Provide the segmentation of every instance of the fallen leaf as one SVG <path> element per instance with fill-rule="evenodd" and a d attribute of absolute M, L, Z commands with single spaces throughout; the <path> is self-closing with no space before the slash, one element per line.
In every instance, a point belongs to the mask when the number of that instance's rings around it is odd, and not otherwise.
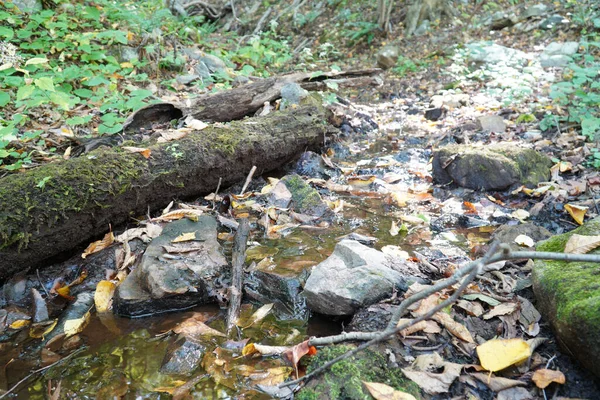
<path fill-rule="evenodd" d="M 521 246 L 529 247 L 533 247 L 535 244 L 534 240 L 530 237 L 522 234 L 517 236 L 513 241 Z"/>
<path fill-rule="evenodd" d="M 89 255 L 100 251 L 106 248 L 111 245 L 114 241 L 114 235 L 112 231 L 105 235 L 103 239 L 94 242 L 89 245 L 84 251 L 82 255 L 84 259 Z"/>
<path fill-rule="evenodd" d="M 503 303 L 495 307 L 487 313 L 483 315 L 483 319 L 487 320 L 497 316 L 511 314 L 516 311 L 519 307 L 517 303 L 507 302 L 508 303 Z"/>
<path fill-rule="evenodd" d="M 189 318 L 176 326 L 173 330 L 173 332 L 180 334 L 192 339 L 197 338 L 201 336 L 210 336 L 227 337 L 224 333 L 210 327 L 199 320 L 199 319 L 193 317 Z"/>
<path fill-rule="evenodd" d="M 109 311 L 112 305 L 113 296 L 116 286 L 113 282 L 106 280 L 102 280 L 97 284 L 94 296 L 94 300 L 97 312 L 101 313 Z"/>
<path fill-rule="evenodd" d="M 310 353 L 315 354 L 316 352 L 316 348 L 308 345 L 308 339 L 294 346 L 283 352 L 282 356 L 283 355 L 292 365 L 296 374 L 296 378 L 298 378 L 298 364 L 301 358 L 305 355 Z"/>
<path fill-rule="evenodd" d="M 89 322 L 90 318 L 90 312 L 88 311 L 80 318 L 67 320 L 64 324 L 64 331 L 66 338 L 82 332 Z"/>
<path fill-rule="evenodd" d="M 286 346 L 276 346 L 262 345 L 254 343 L 250 343 L 245 345 L 242 351 L 242 355 L 246 356 L 247 355 L 251 355 L 257 353 L 264 356 L 268 356 L 279 355 L 290 349 Z"/>
<path fill-rule="evenodd" d="M 454 320 L 449 314 L 442 312 L 437 312 L 432 318 L 441 324 L 453 335 L 460 339 L 469 343 L 475 343 L 474 339 L 466 327 Z"/>
<path fill-rule="evenodd" d="M 55 328 L 58 322 L 58 318 L 53 320 L 45 321 L 39 323 L 33 324 L 30 328 L 29 332 L 29 336 L 33 338 L 43 338 Z"/>
<path fill-rule="evenodd" d="M 277 385 L 285 381 L 290 375 L 292 371 L 292 368 L 284 366 L 269 368 L 265 371 L 260 372 L 256 372 L 248 376 L 253 382 L 253 384 L 258 384 L 272 386 Z"/>
<path fill-rule="evenodd" d="M 32 321 L 28 320 L 20 319 L 22 320 L 17 320 L 11 323 L 9 326 L 12 329 L 20 329 L 24 327 L 28 326 L 32 323 L 30 322 Z"/>
<path fill-rule="evenodd" d="M 564 207 L 575 221 L 576 222 L 580 225 L 582 225 L 584 220 L 585 215 L 587 211 L 588 207 L 585 207 L 572 204 L 566 204 Z"/>
<path fill-rule="evenodd" d="M 521 339 L 493 339 L 480 345 L 476 349 L 482 367 L 487 370 L 493 372 L 498 371 L 525 360 L 531 356 L 531 349 L 528 343 Z"/>
<path fill-rule="evenodd" d="M 163 221 L 171 221 L 178 220 L 183 218 L 187 218 L 197 223 L 199 217 L 203 214 L 202 210 L 187 209 L 183 210 L 179 209 L 168 213 L 152 219 L 150 221 L 154 222 Z"/>
<path fill-rule="evenodd" d="M 196 233 L 195 231 L 193 232 L 189 232 L 181 234 L 171 241 L 172 243 L 176 243 L 190 241 L 196 240 Z"/>
<path fill-rule="evenodd" d="M 502 377 L 498 377 L 491 375 L 487 373 L 482 373 L 478 372 L 476 373 L 472 373 L 471 375 L 490 388 L 492 391 L 497 392 L 515 387 L 526 386 L 526 382 L 521 381 Z"/>
<path fill-rule="evenodd" d="M 569 239 L 565 245 L 564 253 L 579 254 L 585 254 L 596 248 L 600 245 L 600 235 L 592 236 L 586 236 L 577 234 L 573 234 Z"/>
<path fill-rule="evenodd" d="M 540 369 L 535 371 L 532 377 L 532 381 L 535 383 L 538 388 L 543 389 L 545 388 L 553 382 L 561 384 L 564 384 L 566 381 L 565 375 L 561 371 L 548 369 Z"/>
<path fill-rule="evenodd" d="M 436 352 L 418 356 L 413 364 L 410 368 L 403 368 L 401 370 L 405 376 L 414 382 L 426 392 L 429 394 L 438 394 L 447 392 L 454 381 L 460 375 L 463 365 L 444 361 Z M 429 371 L 441 369 L 442 367 L 444 372 L 438 373 L 434 373 Z"/>
<path fill-rule="evenodd" d="M 250 317 L 244 326 L 241 326 L 243 329 L 247 328 L 256 323 L 260 321 L 266 317 L 273 307 L 274 303 L 270 303 L 264 305 L 254 312 Z M 240 326 L 239 324 L 237 325 Z"/>
<path fill-rule="evenodd" d="M 363 383 L 373 397 L 377 400 L 417 400 L 413 395 L 395 389 L 387 385 L 381 383 L 371 382 L 367 382 L 363 381 Z"/>
<path fill-rule="evenodd" d="M 129 152 L 134 153 L 138 153 L 142 155 L 146 159 L 150 158 L 151 154 L 151 150 L 147 148 L 132 147 L 128 146 L 124 146 L 123 149 Z"/>

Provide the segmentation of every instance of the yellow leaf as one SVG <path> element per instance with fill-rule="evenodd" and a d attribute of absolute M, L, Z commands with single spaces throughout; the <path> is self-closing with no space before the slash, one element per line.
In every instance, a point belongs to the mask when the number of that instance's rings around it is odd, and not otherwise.
<path fill-rule="evenodd" d="M 109 311 L 112 303 L 113 296 L 116 286 L 113 282 L 107 280 L 103 280 L 98 282 L 94 296 L 94 300 L 97 312 L 101 313 L 104 312 Z"/>
<path fill-rule="evenodd" d="M 521 339 L 494 339 L 481 344 L 476 349 L 482 367 L 487 370 L 493 372 L 498 371 L 525 360 L 531 356 L 531 350 L 527 342 Z"/>
<path fill-rule="evenodd" d="M 274 303 L 270 303 L 264 305 L 254 312 L 247 322 L 247 324 L 241 328 L 247 328 L 266 317 L 273 307 Z"/>
<path fill-rule="evenodd" d="M 58 319 L 56 319 L 49 321 L 43 321 L 45 322 L 35 324 L 30 327 L 29 336 L 33 338 L 42 338 L 52 331 L 55 327 L 57 325 Z"/>
<path fill-rule="evenodd" d="M 188 232 L 180 235 L 174 239 L 173 238 L 172 243 L 174 243 L 190 241 L 196 240 L 196 232 Z"/>
<path fill-rule="evenodd" d="M 73 319 L 65 321 L 64 328 L 65 337 L 69 337 L 82 332 L 89 322 L 90 318 L 90 313 L 88 310 L 81 318 Z"/>
<path fill-rule="evenodd" d="M 70 295 L 70 287 L 66 285 L 60 287 L 55 290 L 57 294 L 64 298 L 71 300 L 72 298 Z"/>
<path fill-rule="evenodd" d="M 151 156 L 151 150 L 147 148 L 143 148 L 127 146 L 124 146 L 123 149 L 129 152 L 134 153 L 138 153 L 140 154 L 147 159 Z"/>
<path fill-rule="evenodd" d="M 543 389 L 547 387 L 551 383 L 555 382 L 563 385 L 566 381 L 564 374 L 560 371 L 556 370 L 544 369 L 540 369 L 535 371 L 532 377 L 532 381 L 535 383 L 538 388 Z"/>
<path fill-rule="evenodd" d="M 24 327 L 29 326 L 31 322 L 30 320 L 17 320 L 13 322 L 12 322 L 9 327 L 12 329 L 20 329 Z"/>
<path fill-rule="evenodd" d="M 100 251 L 106 248 L 111 245 L 114 241 L 114 236 L 112 231 L 107 233 L 102 240 L 99 240 L 92 243 L 87 247 L 82 255 L 84 259 L 89 255 Z"/>
<path fill-rule="evenodd" d="M 588 208 L 589 207 L 585 207 L 572 204 L 566 204 L 564 207 L 575 221 L 576 222 L 580 225 L 584 224 L 583 223 L 584 217 Z"/>
<path fill-rule="evenodd" d="M 395 389 L 387 385 L 381 383 L 371 382 L 367 382 L 363 381 L 363 383 L 373 397 L 377 400 L 417 400 L 413 395 Z"/>
<path fill-rule="evenodd" d="M 577 234 L 573 234 L 569 239 L 565 245 L 564 253 L 579 254 L 585 254 L 596 248 L 600 245 L 600 236 L 586 236 Z"/>

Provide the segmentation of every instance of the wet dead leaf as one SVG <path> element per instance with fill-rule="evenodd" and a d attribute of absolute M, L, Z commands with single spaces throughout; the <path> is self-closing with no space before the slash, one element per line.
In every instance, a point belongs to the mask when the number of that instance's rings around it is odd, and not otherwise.
<path fill-rule="evenodd" d="M 464 341 L 470 343 L 475 343 L 474 339 L 466 327 L 461 324 L 453 319 L 449 314 L 442 312 L 438 312 L 431 318 L 438 322 L 446 328 L 451 334 Z"/>
<path fill-rule="evenodd" d="M 187 218 L 197 223 L 199 217 L 203 214 L 203 210 L 189 209 L 179 209 L 175 210 L 168 212 L 168 213 L 152 219 L 150 221 L 154 222 L 165 221 L 171 221 L 178 220 L 183 218 Z"/>
<path fill-rule="evenodd" d="M 202 322 L 195 316 L 190 318 L 189 318 L 178 325 L 172 331 L 178 334 L 181 334 L 192 339 L 201 337 L 202 336 L 208 336 L 227 337 L 224 333 L 210 327 Z"/>
<path fill-rule="evenodd" d="M 307 340 L 294 346 L 283 352 L 282 356 L 283 355 L 292 365 L 296 374 L 296 378 L 298 378 L 298 364 L 300 360 L 304 355 L 309 354 L 316 354 L 316 348 L 308 345 L 309 341 Z"/>
<path fill-rule="evenodd" d="M 519 306 L 517 303 L 507 302 L 508 303 L 503 303 L 495 307 L 483 316 L 484 319 L 487 320 L 497 316 L 506 315 L 511 314 L 517 310 Z"/>
<path fill-rule="evenodd" d="M 244 325 L 242 325 L 238 323 L 238 326 L 242 327 L 244 329 L 249 327 L 265 318 L 269 313 L 273 307 L 274 303 L 270 303 L 264 305 L 254 312 L 246 322 Z"/>
<path fill-rule="evenodd" d="M 88 311 L 81 317 L 76 319 L 72 319 L 65 321 L 64 326 L 64 331 L 66 338 L 82 332 L 89 322 L 90 318 L 90 312 Z"/>
<path fill-rule="evenodd" d="M 94 242 L 89 245 L 84 251 L 82 255 L 84 259 L 89 255 L 100 251 L 106 248 L 111 245 L 114 241 L 114 235 L 112 231 L 105 235 L 103 239 Z"/>
<path fill-rule="evenodd" d="M 22 320 L 17 320 L 11 323 L 9 326 L 11 329 L 15 329 L 15 330 L 23 328 L 30 325 L 32 321 L 28 320 L 20 319 Z"/>
<path fill-rule="evenodd" d="M 97 312 L 101 313 L 109 311 L 112 305 L 113 296 L 116 286 L 113 282 L 106 280 L 102 280 L 97 284 L 94 296 L 94 300 Z"/>
<path fill-rule="evenodd" d="M 521 339 L 493 339 L 480 345 L 476 349 L 482 367 L 489 371 L 495 372 L 503 369 L 527 359 L 531 356 L 531 349 L 528 343 Z"/>
<path fill-rule="evenodd" d="M 580 225 L 582 225 L 584 220 L 585 215 L 587 211 L 588 207 L 580 206 L 573 204 L 566 204 L 564 207 L 574 220 Z"/>
<path fill-rule="evenodd" d="M 471 375 L 490 388 L 492 391 L 497 392 L 515 387 L 526 386 L 526 382 L 521 381 L 513 379 L 498 377 L 485 373 L 476 372 L 478 373 L 472 373 Z"/>
<path fill-rule="evenodd" d="M 43 338 L 55 328 L 58 322 L 58 318 L 53 320 L 45 321 L 39 323 L 33 324 L 30 328 L 29 332 L 29 336 L 33 338 Z"/>
<path fill-rule="evenodd" d="M 413 395 L 395 389 L 387 385 L 380 383 L 363 381 L 363 383 L 375 400 L 417 400 Z"/>
<path fill-rule="evenodd" d="M 586 236 L 577 234 L 573 234 L 569 239 L 565 245 L 564 253 L 579 254 L 585 254 L 591 251 L 600 246 L 600 235 L 592 236 Z"/>
<path fill-rule="evenodd" d="M 565 375 L 561 371 L 548 369 L 540 369 L 535 371 L 532 377 L 532 381 L 535 383 L 538 388 L 543 389 L 550 385 L 551 383 L 556 382 L 554 383 L 564 384 L 566 381 Z"/>
<path fill-rule="evenodd" d="M 265 371 L 253 373 L 248 376 L 253 383 L 254 384 L 259 384 L 263 385 L 274 386 L 279 384 L 285 381 L 290 375 L 292 371 L 292 368 L 286 366 L 277 367 L 269 368 Z"/>
<path fill-rule="evenodd" d="M 250 343 L 245 345 L 242 351 L 242 355 L 247 356 L 245 355 L 259 354 L 264 356 L 268 356 L 279 355 L 290 349 L 286 346 L 276 346 L 262 345 L 255 343 Z"/>

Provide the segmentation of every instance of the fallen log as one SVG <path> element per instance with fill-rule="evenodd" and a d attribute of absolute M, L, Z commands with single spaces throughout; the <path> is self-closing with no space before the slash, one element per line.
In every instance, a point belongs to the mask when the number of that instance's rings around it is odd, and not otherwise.
<path fill-rule="evenodd" d="M 140 128 L 148 128 L 154 123 L 164 122 L 179 118 L 183 115 L 190 115 L 199 120 L 206 122 L 226 122 L 240 119 L 248 115 L 252 115 L 263 106 L 265 102 L 271 102 L 281 97 L 281 88 L 290 83 L 296 83 L 304 89 L 309 91 L 326 90 L 329 85 L 335 85 L 341 88 L 348 88 L 381 85 L 380 69 L 320 73 L 296 73 L 268 78 L 247 84 L 227 91 L 199 96 L 188 106 L 166 103 L 152 104 L 133 113 L 124 124 L 124 131 L 136 130 Z"/>
<path fill-rule="evenodd" d="M 176 141 L 149 146 L 152 156 L 148 159 L 137 153 L 130 153 L 119 147 L 97 149 L 76 158 L 48 164 L 22 173 L 0 178 L 0 280 L 29 267 L 39 267 L 44 260 L 88 242 L 108 231 L 110 224 L 114 227 L 147 212 L 162 207 L 174 198 L 189 198 L 214 191 L 221 177 L 225 186 L 243 179 L 255 164 L 259 174 L 278 168 L 305 150 L 319 148 L 330 127 L 327 123 L 329 112 L 318 105 L 306 105 L 289 111 L 272 113 L 264 117 L 233 122 L 224 126 L 210 126 Z"/>

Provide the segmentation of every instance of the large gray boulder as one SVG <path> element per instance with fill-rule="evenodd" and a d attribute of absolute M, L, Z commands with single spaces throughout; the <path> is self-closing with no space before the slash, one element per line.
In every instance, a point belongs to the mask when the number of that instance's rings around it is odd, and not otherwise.
<path fill-rule="evenodd" d="M 451 145 L 436 150 L 433 154 L 433 178 L 436 183 L 443 184 L 455 183 L 462 187 L 478 190 L 502 190 L 516 184 L 520 184 L 528 186 L 535 186 L 540 182 L 550 180 L 550 169 L 552 162 L 548 157 L 532 149 L 522 148 L 512 144 L 497 144 L 492 146 L 480 147 L 469 145 Z"/>
<path fill-rule="evenodd" d="M 405 291 L 411 283 L 422 280 L 422 275 L 416 266 L 393 258 L 353 240 L 343 240 L 336 245 L 333 254 L 315 267 L 306 282 L 303 294 L 306 299 L 307 305 L 312 311 L 327 315 L 351 315 L 360 308 L 366 307 L 391 295 L 394 290 Z"/>
<path fill-rule="evenodd" d="M 558 339 L 557 342 L 565 349 L 568 354 L 572 354 L 588 370 L 600 378 L 600 283 L 599 264 L 584 262 L 545 261 L 536 260 L 532 271 L 533 287 L 536 299 L 536 306 L 546 321 L 550 323 Z M 600 235 L 600 216 L 568 233 L 555 236 L 538 244 L 535 250 L 540 251 L 563 252 L 567 241 L 575 234 L 586 236 L 593 236 Z M 590 254 L 600 254 L 600 248 L 596 248 Z"/>
<path fill-rule="evenodd" d="M 117 314 L 127 316 L 144 316 L 172 310 L 178 310 L 213 301 L 221 279 L 228 271 L 228 264 L 221 251 L 221 247 L 217 240 L 217 223 L 214 217 L 203 214 L 196 222 L 185 219 L 170 223 L 163 230 L 161 235 L 153 240 L 146 250 L 139 265 L 117 289 L 114 298 L 114 309 Z M 174 243 L 173 240 L 183 234 L 195 232 L 195 241 Z M 189 251 L 191 245 L 195 250 Z"/>

